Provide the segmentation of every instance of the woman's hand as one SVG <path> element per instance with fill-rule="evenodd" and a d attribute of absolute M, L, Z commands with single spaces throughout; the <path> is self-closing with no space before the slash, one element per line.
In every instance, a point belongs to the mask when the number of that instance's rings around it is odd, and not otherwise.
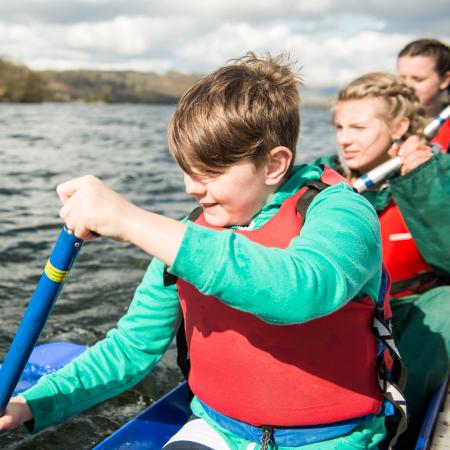
<path fill-rule="evenodd" d="M 20 397 L 13 397 L 8 404 L 5 411 L 4 415 L 0 419 L 0 431 L 12 430 L 18 427 L 24 423 L 32 419 L 32 413 L 28 405 L 24 399 Z"/>
<path fill-rule="evenodd" d="M 402 176 L 410 172 L 430 159 L 433 155 L 432 149 L 416 136 L 410 136 L 406 141 L 399 146 L 393 146 L 389 154 L 391 157 L 400 156 L 402 160 L 402 166 L 400 172 Z"/>
<path fill-rule="evenodd" d="M 120 241 L 128 241 L 129 220 L 137 208 L 120 195 L 109 188 L 101 180 L 91 175 L 70 180 L 57 186 L 57 192 L 63 204 L 59 214 L 66 224 L 67 228 L 80 238 L 86 240 L 92 240 L 100 235 Z"/>

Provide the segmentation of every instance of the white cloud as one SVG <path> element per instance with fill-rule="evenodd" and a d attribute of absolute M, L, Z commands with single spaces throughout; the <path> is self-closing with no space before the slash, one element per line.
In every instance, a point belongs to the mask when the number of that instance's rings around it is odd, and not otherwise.
<path fill-rule="evenodd" d="M 403 44 L 412 38 L 397 34 L 387 35 L 377 32 L 366 32 L 362 31 L 346 39 L 338 36 L 330 38 L 316 45 L 312 42 L 308 56 L 308 64 L 305 69 L 305 77 L 307 82 L 313 80 L 320 74 L 317 84 L 323 86 L 336 84 L 341 85 L 349 81 L 357 75 L 372 71 L 394 71 L 396 54 Z"/>
<path fill-rule="evenodd" d="M 131 56 L 144 54 L 150 51 L 158 51 L 159 48 L 164 48 L 171 39 L 172 35 L 172 29 L 176 29 L 178 33 L 183 32 L 190 32 L 188 20 L 181 18 L 176 18 L 172 20 L 156 17 L 128 17 L 120 16 L 108 22 L 92 23 L 82 23 L 68 26 L 65 35 L 67 44 L 72 48 L 78 48 L 98 50 L 106 50 L 112 52 L 116 52 L 120 55 L 127 55 Z"/>
<path fill-rule="evenodd" d="M 199 36 L 191 42 L 186 44 L 177 51 L 177 56 L 187 64 L 191 61 L 202 61 L 206 62 L 211 66 L 216 66 L 231 58 L 241 56 L 249 51 L 253 51 L 257 53 L 262 53 L 268 50 L 275 50 L 280 51 L 283 43 L 289 36 L 289 29 L 282 25 L 276 25 L 269 27 L 252 26 L 247 23 L 242 22 L 238 23 L 226 23 L 217 29 L 205 35 Z"/>
<path fill-rule="evenodd" d="M 307 86 L 321 86 L 341 84 L 364 72 L 375 70 L 393 70 L 397 51 L 410 40 L 425 36 L 434 36 L 449 42 L 450 19 L 448 13 L 447 0 L 430 0 L 425 4 L 420 0 L 383 0 L 362 2 L 354 0 L 268 0 L 263 2 L 259 0 L 196 0 L 191 1 L 171 0 L 150 2 L 141 0 L 73 0 L 64 2 L 55 0 L 24 0 L 20 2 L 0 0 L 0 55 L 5 55 L 37 69 L 87 68 L 209 72 L 229 59 L 240 56 L 248 51 L 277 53 L 283 51 L 292 53 L 302 66 Z"/>

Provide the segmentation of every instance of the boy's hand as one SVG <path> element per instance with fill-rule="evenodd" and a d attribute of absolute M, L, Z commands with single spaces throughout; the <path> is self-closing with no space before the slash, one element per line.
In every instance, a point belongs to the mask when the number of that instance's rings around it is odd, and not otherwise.
<path fill-rule="evenodd" d="M 61 184 L 57 188 L 58 194 L 64 206 L 60 209 L 60 217 L 65 221 L 67 228 L 73 232 L 78 237 L 85 240 L 93 240 L 99 235 L 122 241 L 128 241 L 170 266 L 174 261 L 184 235 L 186 224 L 179 221 L 146 211 L 130 203 L 123 197 L 109 188 L 100 180 L 93 176 L 90 175 L 73 179 Z"/>
<path fill-rule="evenodd" d="M 121 241 L 127 241 L 127 221 L 137 208 L 120 195 L 109 188 L 101 180 L 91 175 L 70 180 L 57 186 L 57 194 L 64 205 L 61 209 L 59 215 L 65 221 L 67 228 L 80 238 L 86 240 L 92 240 L 100 235 Z"/>
<path fill-rule="evenodd" d="M 28 405 L 25 400 L 21 397 L 13 397 L 8 404 L 5 411 L 4 415 L 0 419 L 0 431 L 12 430 L 18 427 L 22 424 L 32 419 L 32 413 Z"/>
<path fill-rule="evenodd" d="M 394 153 L 389 151 L 390 157 L 400 156 L 402 160 L 401 174 L 402 176 L 410 172 L 430 159 L 433 155 L 432 149 L 428 146 L 416 136 L 410 136 L 401 146 L 394 149 Z"/>

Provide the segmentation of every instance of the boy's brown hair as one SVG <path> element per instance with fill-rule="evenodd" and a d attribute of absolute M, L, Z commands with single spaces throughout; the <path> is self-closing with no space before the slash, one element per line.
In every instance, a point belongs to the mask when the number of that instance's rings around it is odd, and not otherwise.
<path fill-rule="evenodd" d="M 295 75 L 288 57 L 281 55 L 277 57 L 258 57 L 253 53 L 248 53 L 200 80 L 186 92 L 179 102 L 168 127 L 168 140 L 170 152 L 185 173 L 192 175 L 217 175 L 223 173 L 229 166 L 242 161 L 251 161 L 258 167 L 265 162 L 268 152 L 278 146 L 285 146 L 293 152 L 294 160 L 300 125 L 299 105 L 300 101 L 298 88 L 302 83 L 300 77 Z"/>

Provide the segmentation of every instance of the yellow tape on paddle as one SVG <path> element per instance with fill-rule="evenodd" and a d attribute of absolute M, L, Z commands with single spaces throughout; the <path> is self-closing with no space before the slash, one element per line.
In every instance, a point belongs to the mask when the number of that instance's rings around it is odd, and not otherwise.
<path fill-rule="evenodd" d="M 66 271 L 58 269 L 51 264 L 50 260 L 48 260 L 45 267 L 44 271 L 47 277 L 51 280 L 58 283 L 63 282 L 68 273 L 68 271 Z"/>

